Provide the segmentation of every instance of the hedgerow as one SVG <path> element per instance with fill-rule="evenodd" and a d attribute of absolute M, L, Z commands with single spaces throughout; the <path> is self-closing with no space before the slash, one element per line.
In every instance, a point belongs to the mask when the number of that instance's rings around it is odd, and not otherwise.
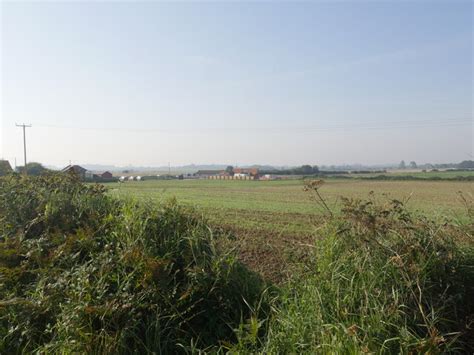
<path fill-rule="evenodd" d="M 215 234 L 199 215 L 172 202 L 160 206 L 132 201 L 120 201 L 107 196 L 103 187 L 85 185 L 69 176 L 52 175 L 34 178 L 15 176 L 0 179 L 0 353 L 38 352 L 43 353 L 173 353 L 204 349 L 217 349 L 224 343 L 235 342 L 238 325 L 253 317 L 252 306 L 260 300 L 263 284 L 261 280 L 236 261 L 233 254 L 218 249 L 216 239 L 225 237 Z"/>

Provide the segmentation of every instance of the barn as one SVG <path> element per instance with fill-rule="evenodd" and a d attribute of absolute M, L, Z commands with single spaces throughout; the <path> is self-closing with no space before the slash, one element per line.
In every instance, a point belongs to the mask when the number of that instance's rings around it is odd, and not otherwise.
<path fill-rule="evenodd" d="M 255 178 L 253 179 L 258 179 L 259 175 L 259 170 L 256 168 L 234 168 L 233 171 L 234 175 L 241 176 L 247 176 Z"/>
<path fill-rule="evenodd" d="M 198 170 L 195 175 L 200 178 L 207 178 L 221 175 L 225 172 L 222 170 Z"/>
<path fill-rule="evenodd" d="M 77 176 L 80 180 L 86 180 L 87 177 L 89 177 L 87 173 L 88 173 L 88 170 L 78 165 L 69 165 L 62 169 L 61 172 L 66 173 L 73 174 Z"/>

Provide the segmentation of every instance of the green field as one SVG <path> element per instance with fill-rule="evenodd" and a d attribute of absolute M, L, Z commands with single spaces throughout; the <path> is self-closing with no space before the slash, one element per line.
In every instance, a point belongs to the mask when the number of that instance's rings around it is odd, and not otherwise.
<path fill-rule="evenodd" d="M 427 171 L 425 172 L 421 171 L 413 172 L 413 173 L 401 171 L 395 171 L 397 172 L 392 172 L 389 174 L 398 175 L 409 175 L 417 177 L 428 178 L 438 177 L 442 178 L 446 178 L 467 177 L 474 176 L 474 171 Z"/>
<path fill-rule="evenodd" d="M 174 180 L 168 181 L 152 181 L 117 183 L 106 184 L 111 194 L 122 197 L 132 197 L 142 200 L 165 201 L 175 197 L 179 203 L 192 206 L 205 215 L 213 225 L 231 230 L 238 237 L 236 245 L 240 250 L 241 258 L 259 272 L 276 279 L 289 268 L 286 261 L 300 256 L 304 251 L 304 246 L 311 237 L 318 234 L 323 212 L 313 199 L 311 194 L 303 191 L 303 180 L 255 181 Z M 370 197 L 382 201 L 389 201 L 395 199 L 406 201 L 409 209 L 426 213 L 434 219 L 448 219 L 467 220 L 466 210 L 459 195 L 460 191 L 470 200 L 474 194 L 474 182 L 440 181 L 385 181 L 339 180 L 327 180 L 321 189 L 321 193 L 336 214 L 339 210 L 342 197 L 366 199 Z"/>
<path fill-rule="evenodd" d="M 385 173 L 374 173 L 352 174 L 346 175 L 354 178 L 369 177 L 385 176 L 390 177 L 412 177 L 422 179 L 453 179 L 470 177 L 474 177 L 474 170 L 463 170 L 457 171 L 453 170 L 449 171 L 433 171 L 411 170 L 392 170 Z"/>
<path fill-rule="evenodd" d="M 223 224 L 241 228 L 285 231 L 292 232 L 307 232 L 311 227 L 310 219 L 318 215 L 321 211 L 308 193 L 303 191 L 303 184 L 302 180 L 253 181 L 177 180 L 157 181 L 129 182 L 121 184 L 107 184 L 112 193 L 122 196 L 135 196 L 141 199 L 164 200 L 175 198 L 181 203 L 188 204 L 210 213 L 210 218 Z M 378 181 L 338 180 L 326 180 L 321 190 L 323 197 L 327 199 L 330 206 L 337 212 L 341 197 L 366 199 L 372 191 L 376 199 L 383 200 L 398 199 L 406 202 L 411 209 L 427 212 L 435 218 L 450 217 L 463 217 L 464 207 L 459 196 L 459 191 L 468 196 L 474 194 L 474 182 L 420 181 Z"/>

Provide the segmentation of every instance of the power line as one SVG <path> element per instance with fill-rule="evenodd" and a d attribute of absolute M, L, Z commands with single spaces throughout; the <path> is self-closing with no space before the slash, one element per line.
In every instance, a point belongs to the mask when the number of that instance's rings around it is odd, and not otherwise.
<path fill-rule="evenodd" d="M 291 132 L 289 131 L 304 133 L 322 131 L 335 131 L 339 130 L 346 131 L 365 129 L 371 130 L 376 129 L 409 128 L 422 128 L 439 127 L 464 126 L 473 124 L 472 118 L 459 118 L 461 119 L 427 120 L 398 120 L 382 122 L 373 122 L 341 123 L 325 125 L 311 126 L 272 126 L 224 127 L 207 127 L 199 126 L 194 128 L 180 129 L 157 129 L 153 128 L 143 129 L 120 127 L 109 127 L 105 128 L 97 127 L 78 127 L 58 125 L 40 124 L 35 124 L 35 126 L 47 128 L 86 130 L 92 130 L 99 131 L 103 130 L 142 133 L 168 133 L 179 132 L 197 133 L 217 131 L 219 132 L 226 131 L 276 131 Z"/>
<path fill-rule="evenodd" d="M 23 129 L 23 136 L 24 154 L 24 172 L 26 176 L 27 174 L 27 162 L 26 143 L 26 128 L 32 127 L 31 125 L 27 125 L 23 123 L 24 124 L 14 124 L 18 127 L 22 127 Z"/>

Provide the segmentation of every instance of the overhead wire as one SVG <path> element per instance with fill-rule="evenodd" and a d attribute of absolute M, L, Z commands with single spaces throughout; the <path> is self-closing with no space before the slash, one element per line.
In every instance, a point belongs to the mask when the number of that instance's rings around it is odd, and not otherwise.
<path fill-rule="evenodd" d="M 124 127 L 74 126 L 40 123 L 33 123 L 35 127 L 73 130 L 118 131 L 140 133 L 206 133 L 215 131 L 219 132 L 226 131 L 251 131 L 276 132 L 280 131 L 286 133 L 291 132 L 300 133 L 317 132 L 340 131 L 369 130 L 379 130 L 401 128 L 419 128 L 442 127 L 469 126 L 474 124 L 473 119 L 465 118 L 459 119 L 431 120 L 413 120 L 411 121 L 405 120 L 370 122 L 341 122 L 334 124 L 326 124 L 306 126 L 290 126 L 264 125 L 256 126 L 226 127 L 206 127 L 202 126 L 183 128 L 140 128 Z"/>

